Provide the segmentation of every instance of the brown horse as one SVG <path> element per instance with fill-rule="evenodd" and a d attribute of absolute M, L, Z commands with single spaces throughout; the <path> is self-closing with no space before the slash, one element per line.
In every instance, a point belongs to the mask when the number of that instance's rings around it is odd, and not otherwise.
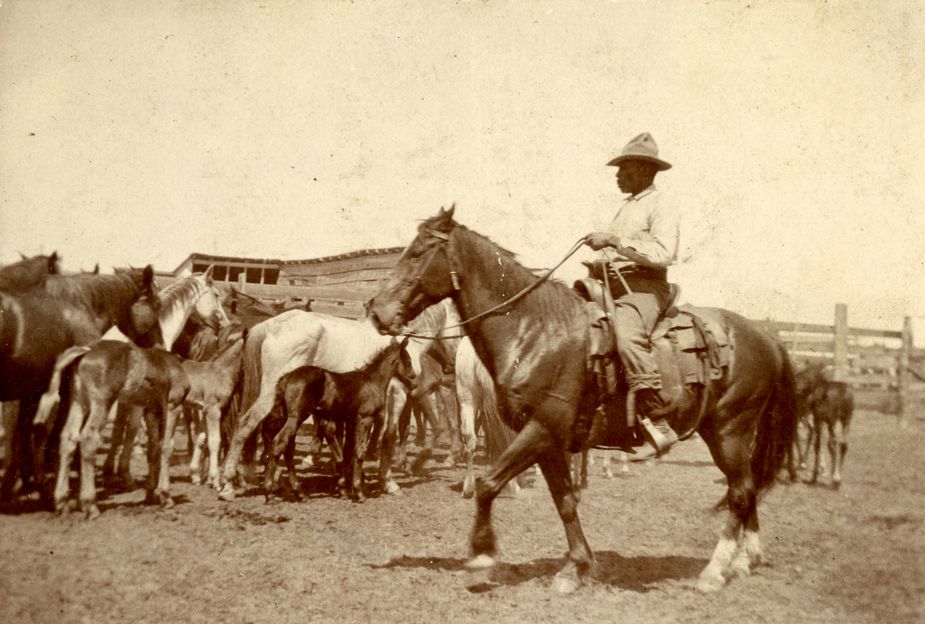
<path fill-rule="evenodd" d="M 847 383 L 827 380 L 821 365 L 811 365 L 797 374 L 797 385 L 801 392 L 801 406 L 813 417 L 806 454 L 811 443 L 814 454 L 813 468 L 808 483 L 816 484 L 820 472 L 821 454 L 820 454 L 823 431 L 828 432 L 827 445 L 830 457 L 830 482 L 833 489 L 839 489 L 841 484 L 843 463 L 848 447 L 848 435 L 854 408 L 854 400 L 853 391 Z"/>
<path fill-rule="evenodd" d="M 486 475 L 476 482 L 476 522 L 471 536 L 470 589 L 485 587 L 494 564 L 495 536 L 491 521 L 492 502 L 507 482 L 534 463 L 539 463 L 563 523 L 568 543 L 567 565 L 555 576 L 554 588 L 563 593 L 577 589 L 592 571 L 593 557 L 582 531 L 565 452 L 582 446 L 580 421 L 595 413 L 599 395 L 594 376 L 588 373 L 589 331 L 583 299 L 562 283 L 540 279 L 516 262 L 511 254 L 477 233 L 454 222 L 452 208 L 420 224 L 418 234 L 404 252 L 383 290 L 368 304 L 369 314 L 382 331 L 396 334 L 426 306 L 446 297 L 453 298 L 476 352 L 494 378 L 503 419 L 519 433 Z M 757 509 L 758 494 L 773 484 L 795 432 L 796 406 L 791 366 L 783 348 L 740 316 L 724 310 L 710 310 L 733 346 L 729 364 L 722 378 L 707 381 L 698 401 L 681 415 L 692 421 L 727 480 L 728 519 L 710 561 L 699 577 L 698 587 L 704 591 L 719 590 L 733 574 L 746 574 L 761 558 Z"/>
<path fill-rule="evenodd" d="M 101 442 L 101 431 L 116 400 L 143 413 L 147 427 L 149 472 L 146 501 L 170 504 L 168 463 L 173 447 L 173 436 L 177 413 L 191 388 L 179 357 L 160 347 L 142 348 L 127 342 L 101 340 L 88 347 L 74 347 L 59 356 L 54 380 L 43 404 L 43 411 L 50 410 L 57 388 L 67 389 L 70 404 L 60 443 L 60 463 L 54 495 L 56 509 L 67 512 L 68 478 L 71 458 L 78 445 L 81 452 L 81 505 L 87 515 L 93 517 L 100 513 L 96 505 L 95 474 L 96 452 Z M 153 331 L 159 344 L 170 347 L 191 314 L 195 314 L 201 323 L 221 325 L 228 322 L 208 271 L 173 283 L 157 295 L 158 319 Z"/>
<path fill-rule="evenodd" d="M 311 415 L 323 423 L 344 422 L 345 441 L 343 451 L 341 495 L 361 502 L 365 497 L 362 481 L 362 463 L 369 445 L 374 424 L 383 419 L 386 402 L 386 388 L 395 376 L 411 380 L 414 376 L 410 358 L 405 350 L 406 340 L 388 345 L 363 369 L 345 373 L 331 373 L 316 367 L 302 367 L 285 375 L 277 385 L 277 394 L 273 412 L 280 418 L 270 418 L 263 423 L 267 461 L 264 477 L 264 489 L 268 501 L 275 488 L 277 460 L 282 455 L 285 461 L 291 490 L 298 497 L 300 489 L 295 477 L 293 458 L 295 435 L 299 427 Z M 384 463 L 380 463 L 380 482 L 385 490 L 387 484 Z"/>
<path fill-rule="evenodd" d="M 48 275 L 60 274 L 60 259 L 54 251 L 51 256 L 41 255 L 30 257 L 23 256 L 21 261 L 0 267 L 0 291 L 15 292 L 27 290 L 42 284 Z"/>
<path fill-rule="evenodd" d="M 85 345 L 97 340 L 114 325 L 132 339 L 140 339 L 151 330 L 153 314 L 151 308 L 156 292 L 152 266 L 112 275 L 79 274 L 69 275 L 50 274 L 27 288 L 0 292 L 0 401 L 18 400 L 20 404 L 12 447 L 13 458 L 0 485 L 0 499 L 8 499 L 12 494 L 17 476 L 22 476 L 24 487 L 32 477 L 43 493 L 45 453 L 32 453 L 32 422 L 41 396 L 49 382 L 57 355 L 73 345 Z"/>

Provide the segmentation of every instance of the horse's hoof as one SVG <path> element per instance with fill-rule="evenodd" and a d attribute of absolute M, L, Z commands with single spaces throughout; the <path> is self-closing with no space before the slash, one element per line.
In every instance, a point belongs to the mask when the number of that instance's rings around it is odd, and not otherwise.
<path fill-rule="evenodd" d="M 475 491 L 475 485 L 470 483 L 471 484 L 464 484 L 462 494 L 463 498 L 467 499 L 471 499 L 474 495 Z"/>
<path fill-rule="evenodd" d="M 55 510 L 56 514 L 63 517 L 68 515 L 71 510 L 71 506 L 69 500 L 60 500 L 55 502 Z"/>
<path fill-rule="evenodd" d="M 730 565 L 729 572 L 731 578 L 744 578 L 751 575 L 751 567 L 748 556 L 743 554 L 736 557 Z"/>
<path fill-rule="evenodd" d="M 832 489 L 836 491 L 840 489 L 841 485 L 841 481 L 839 480 L 834 480 L 832 483 Z"/>
<path fill-rule="evenodd" d="M 101 513 L 98 507 L 95 503 L 90 503 L 84 506 L 85 519 L 89 520 L 94 520 L 98 518 L 101 514 Z"/>
<path fill-rule="evenodd" d="M 467 572 L 466 589 L 471 592 L 483 592 L 495 587 L 499 584 L 491 580 L 495 564 L 495 560 L 487 554 L 481 554 L 465 563 L 465 568 Z"/>
<path fill-rule="evenodd" d="M 554 592 L 561 595 L 565 595 L 573 593 L 578 590 L 581 584 L 577 579 L 566 575 L 562 576 L 557 574 L 554 578 L 551 587 Z"/>
<path fill-rule="evenodd" d="M 392 495 L 401 494 L 401 489 L 399 485 L 393 480 L 388 480 L 384 487 L 384 492 L 388 495 Z"/>
<path fill-rule="evenodd" d="M 202 481 L 201 477 L 197 474 L 193 473 L 190 478 L 191 478 L 191 483 L 194 485 L 201 485 Z"/>
<path fill-rule="evenodd" d="M 698 590 L 703 593 L 712 593 L 720 590 L 726 585 L 726 580 L 722 575 L 702 574 L 698 579 L 696 586 Z"/>
<path fill-rule="evenodd" d="M 230 483 L 226 483 L 223 488 L 219 491 L 218 495 L 218 499 L 229 502 L 234 501 L 236 497 L 236 494 L 233 485 Z"/>
<path fill-rule="evenodd" d="M 168 509 L 173 508 L 175 504 L 171 496 L 166 492 L 159 492 L 158 496 L 160 503 L 163 508 Z"/>

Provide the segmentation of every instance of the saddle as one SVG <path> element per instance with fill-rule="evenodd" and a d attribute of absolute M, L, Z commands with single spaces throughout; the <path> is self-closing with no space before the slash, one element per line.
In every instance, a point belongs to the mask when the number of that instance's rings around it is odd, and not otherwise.
<path fill-rule="evenodd" d="M 681 290 L 676 284 L 670 284 L 670 300 L 650 336 L 650 343 L 657 362 L 662 383 L 661 397 L 676 417 L 671 419 L 673 427 L 682 439 L 691 435 L 698 425 L 699 413 L 692 418 L 683 416 L 691 412 L 692 405 L 703 396 L 705 388 L 710 381 L 722 379 L 728 370 L 730 355 L 728 334 L 717 312 L 712 309 L 676 304 Z M 587 363 L 588 370 L 596 380 L 600 396 L 598 412 L 608 412 L 606 418 L 609 422 L 619 417 L 614 411 L 623 411 L 625 417 L 615 433 L 613 423 L 606 424 L 611 433 L 605 436 L 607 440 L 619 440 L 613 444 L 603 444 L 628 449 L 641 441 L 636 428 L 633 395 L 629 392 L 622 374 L 622 367 L 615 345 L 615 328 L 607 310 L 613 310 L 615 305 L 601 282 L 591 277 L 575 281 L 574 289 L 586 300 L 585 308 L 590 346 Z M 598 425 L 588 424 L 588 429 L 599 429 Z"/>

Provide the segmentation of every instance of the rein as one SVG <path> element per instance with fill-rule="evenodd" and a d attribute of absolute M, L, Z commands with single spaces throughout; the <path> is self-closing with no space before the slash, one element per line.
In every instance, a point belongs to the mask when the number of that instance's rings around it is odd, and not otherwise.
<path fill-rule="evenodd" d="M 444 329 L 454 329 L 462 327 L 495 313 L 517 302 L 545 281 L 587 242 L 587 237 L 581 237 L 560 261 L 545 273 L 510 298 L 490 308 L 456 324 L 445 327 Z M 466 337 L 466 333 L 450 336 L 426 335 L 407 332 L 402 332 L 402 336 L 413 338 L 436 340 L 446 340 Z M 450 270 L 450 276 L 455 290 L 459 290 L 459 280 L 457 272 Z M 445 241 L 449 239 L 448 234 L 429 230 L 429 233 Z"/>

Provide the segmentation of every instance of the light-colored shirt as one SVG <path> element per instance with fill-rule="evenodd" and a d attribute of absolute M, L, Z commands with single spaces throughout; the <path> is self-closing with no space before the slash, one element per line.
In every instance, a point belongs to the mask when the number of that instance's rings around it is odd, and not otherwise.
<path fill-rule="evenodd" d="M 610 233 L 619 237 L 623 246 L 622 254 L 613 248 L 605 248 L 600 251 L 599 259 L 611 262 L 617 269 L 635 264 L 643 266 L 663 268 L 676 263 L 679 243 L 680 225 L 680 213 L 677 207 L 652 185 L 642 192 L 626 198 L 605 230 Z"/>

